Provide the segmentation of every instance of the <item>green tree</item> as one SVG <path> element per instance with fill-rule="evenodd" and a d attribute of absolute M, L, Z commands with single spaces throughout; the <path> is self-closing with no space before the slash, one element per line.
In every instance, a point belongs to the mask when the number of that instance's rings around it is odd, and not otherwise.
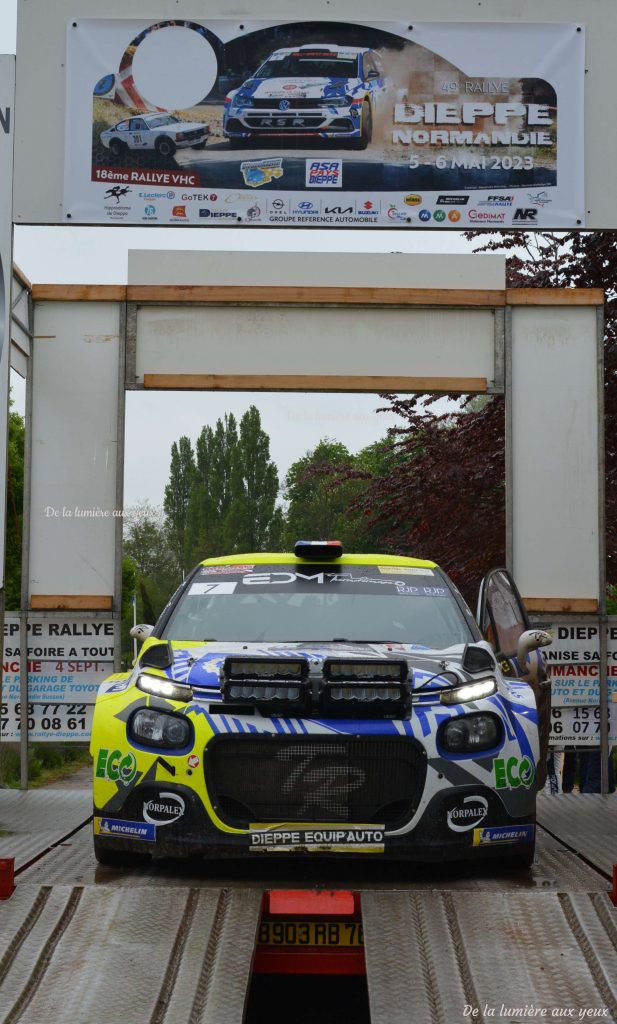
<path fill-rule="evenodd" d="M 125 588 L 130 587 L 130 593 L 123 592 L 123 618 L 125 614 L 124 599 L 130 600 L 133 594 L 137 594 L 137 609 L 138 621 L 154 623 L 173 592 L 182 580 L 182 573 L 177 564 L 171 540 L 162 511 L 145 502 L 128 510 L 125 519 L 124 556 L 134 569 L 134 577 L 123 584 Z M 127 608 L 128 612 L 132 615 L 132 610 Z"/>
<path fill-rule="evenodd" d="M 279 487 L 278 474 L 275 464 L 270 460 L 269 435 L 262 429 L 259 411 L 252 405 L 241 418 L 238 442 L 231 458 L 232 466 L 229 510 L 225 518 L 225 539 L 230 552 L 266 550 L 269 541 Z"/>
<path fill-rule="evenodd" d="M 371 522 L 361 508 L 361 499 L 373 478 L 379 477 L 396 457 L 391 440 L 384 438 L 363 449 L 356 455 L 351 454 L 345 445 L 332 439 L 323 438 L 314 449 L 292 464 L 286 477 L 284 492 L 288 505 L 284 536 L 285 546 L 291 549 L 297 539 L 340 539 L 347 551 L 382 551 L 380 527 Z"/>
<path fill-rule="evenodd" d="M 188 567 L 186 560 L 186 532 L 188 511 L 191 492 L 195 484 L 196 470 L 192 447 L 189 437 L 183 436 L 172 444 L 169 483 L 165 488 L 164 507 L 171 545 L 178 566 L 185 571 Z"/>
<path fill-rule="evenodd" d="M 21 569 L 24 468 L 25 424 L 22 416 L 15 412 L 10 412 L 8 428 L 7 504 L 6 511 L 5 606 L 7 610 L 19 610 L 21 606 Z"/>
<path fill-rule="evenodd" d="M 215 429 L 204 427 L 197 440 L 195 448 L 196 473 L 187 511 L 185 550 L 185 562 L 191 565 L 204 558 L 222 554 L 226 552 L 225 523 L 232 501 L 232 479 L 234 460 L 238 442 L 237 423 L 232 413 L 217 421 Z"/>

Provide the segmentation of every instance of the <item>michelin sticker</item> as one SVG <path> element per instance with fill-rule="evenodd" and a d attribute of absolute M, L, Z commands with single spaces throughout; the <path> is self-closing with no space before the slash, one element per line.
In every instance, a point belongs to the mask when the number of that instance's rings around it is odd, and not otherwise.
<path fill-rule="evenodd" d="M 337 829 L 330 827 L 315 827 L 311 829 L 264 829 L 253 826 L 249 834 L 249 851 L 266 852 L 290 852 L 296 850 L 319 852 L 345 852 L 382 853 L 384 849 L 384 838 L 385 826 L 343 826 Z"/>
<path fill-rule="evenodd" d="M 94 817 L 94 835 L 115 836 L 151 842 L 156 842 L 156 828 L 154 824 L 145 823 L 102 817 Z"/>
<path fill-rule="evenodd" d="M 520 825 L 500 827 L 479 828 L 474 829 L 473 840 L 473 846 L 476 847 L 488 845 L 503 844 L 517 842 L 529 842 L 533 841 L 535 832 L 535 827 L 532 823 L 527 825 Z"/>

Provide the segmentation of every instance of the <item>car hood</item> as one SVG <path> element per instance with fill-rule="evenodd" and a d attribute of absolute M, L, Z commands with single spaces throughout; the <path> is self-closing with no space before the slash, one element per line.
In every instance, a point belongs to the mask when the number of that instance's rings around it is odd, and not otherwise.
<path fill-rule="evenodd" d="M 298 79 L 281 77 L 267 80 L 255 80 L 247 83 L 240 91 L 250 94 L 254 99 L 270 99 L 283 100 L 328 98 L 328 96 L 339 97 L 344 93 L 351 93 L 361 84 L 359 79 L 321 77 L 307 78 Z"/>
<path fill-rule="evenodd" d="M 162 133 L 173 136 L 181 132 L 203 129 L 209 130 L 209 126 L 203 123 L 192 122 L 188 121 L 170 125 L 160 126 L 150 129 L 152 131 L 158 133 Z"/>
<path fill-rule="evenodd" d="M 329 643 L 252 643 L 212 642 L 202 645 L 187 645 L 175 640 L 172 644 L 175 662 L 165 673 L 175 681 L 190 684 L 199 696 L 199 691 L 213 700 L 220 696 L 220 671 L 226 657 L 231 655 L 249 657 L 307 658 L 311 673 L 319 673 L 326 658 L 361 659 L 403 659 L 407 662 L 413 689 L 429 683 L 431 690 L 449 687 L 455 680 L 444 676 L 444 672 L 454 672 L 462 684 L 473 678 L 462 667 L 464 644 L 438 651 L 410 644 L 356 643 L 335 642 Z"/>

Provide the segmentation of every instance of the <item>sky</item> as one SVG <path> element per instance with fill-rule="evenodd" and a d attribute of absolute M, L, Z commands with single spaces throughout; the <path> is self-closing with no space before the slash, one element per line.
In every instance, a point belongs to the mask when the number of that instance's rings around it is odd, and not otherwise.
<path fill-rule="evenodd" d="M 169 473 L 170 447 L 182 434 L 194 441 L 204 425 L 212 425 L 226 412 L 233 412 L 238 419 L 252 403 L 259 409 L 263 427 L 271 437 L 271 455 L 277 465 L 281 481 L 291 464 L 324 437 L 340 440 L 354 453 L 384 435 L 388 427 L 400 422 L 393 415 L 375 412 L 384 402 L 377 396 L 368 395 L 186 392 L 128 392 L 126 405 L 125 506 L 144 500 L 160 505 Z M 14 261 L 33 283 L 126 283 L 129 249 L 174 249 L 244 251 L 316 251 L 355 252 L 379 253 L 470 252 L 470 244 L 457 232 L 387 231 L 378 229 L 329 231 L 293 229 L 190 228 L 60 227 L 16 225 L 14 235 Z M 16 0 L 0 0 L 0 53 L 15 53 Z M 16 409 L 23 412 L 25 397 L 24 381 L 12 373 L 12 390 Z"/>

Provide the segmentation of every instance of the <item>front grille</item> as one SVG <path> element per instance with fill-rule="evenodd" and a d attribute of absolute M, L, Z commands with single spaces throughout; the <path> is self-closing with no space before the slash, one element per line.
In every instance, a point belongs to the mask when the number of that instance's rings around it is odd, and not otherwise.
<path fill-rule="evenodd" d="M 269 737 L 235 735 L 215 738 L 207 747 L 204 757 L 206 785 L 212 802 L 220 818 L 231 825 L 240 826 L 262 822 L 304 822 L 378 824 L 392 826 L 409 820 L 416 808 L 423 791 L 426 772 L 425 751 L 415 739 L 403 737 L 312 737 L 308 739 L 281 736 Z"/>
<path fill-rule="evenodd" d="M 340 95 L 339 96 L 318 100 L 314 98 L 285 98 L 288 105 L 287 109 L 291 110 L 300 109 L 317 109 L 324 105 L 324 99 L 330 105 L 335 107 L 346 106 L 345 97 Z M 279 112 L 281 108 L 279 106 L 280 100 L 276 99 L 253 99 L 253 107 L 257 109 L 269 110 L 274 114 Z"/>
<path fill-rule="evenodd" d="M 324 115 L 320 114 L 314 115 L 303 115 L 281 114 L 277 113 L 270 116 L 264 116 L 252 114 L 247 114 L 245 118 L 247 126 L 253 129 L 283 128 L 292 129 L 319 128 L 325 121 Z"/>

